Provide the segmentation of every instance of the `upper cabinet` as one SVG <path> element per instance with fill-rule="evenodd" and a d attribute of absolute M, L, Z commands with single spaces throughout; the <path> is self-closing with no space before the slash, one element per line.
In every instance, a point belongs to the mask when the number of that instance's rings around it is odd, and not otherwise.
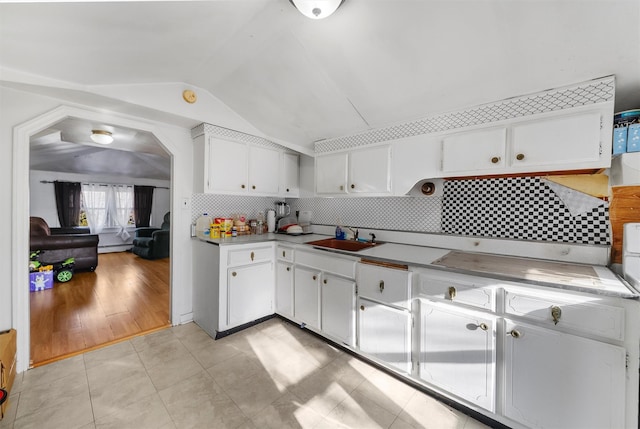
<path fill-rule="evenodd" d="M 297 197 L 299 193 L 299 178 L 298 155 L 274 148 L 206 135 L 202 135 L 194 138 L 194 188 L 196 192 L 243 195 L 291 197 Z"/>
<path fill-rule="evenodd" d="M 588 169 L 609 167 L 611 162 L 611 126 L 603 126 L 606 120 L 601 110 L 584 110 L 580 112 L 568 113 L 516 121 L 501 126 L 478 129 L 444 136 L 441 141 L 442 146 L 442 176 L 472 176 L 494 174 L 530 173 Z"/>
<path fill-rule="evenodd" d="M 320 155 L 316 157 L 316 193 L 320 195 L 388 195 L 391 191 L 391 145 L 382 145 L 346 152 L 334 153 L 326 155 Z"/>

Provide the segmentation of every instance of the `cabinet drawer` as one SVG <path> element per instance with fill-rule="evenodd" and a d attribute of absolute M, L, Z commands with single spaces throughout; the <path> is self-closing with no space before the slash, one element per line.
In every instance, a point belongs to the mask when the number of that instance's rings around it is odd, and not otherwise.
<path fill-rule="evenodd" d="M 411 280 L 411 273 L 405 270 L 358 263 L 357 266 L 357 274 L 358 294 L 381 302 L 405 308 L 410 309 L 409 303 Z"/>
<path fill-rule="evenodd" d="M 295 263 L 315 268 L 321 271 L 327 272 L 343 276 L 349 278 L 355 278 L 355 270 L 356 260 L 345 256 L 336 257 L 328 255 L 321 251 L 317 252 L 311 252 L 298 249 L 295 255 Z"/>
<path fill-rule="evenodd" d="M 231 266 L 244 265 L 257 263 L 271 261 L 273 260 L 273 248 L 270 246 L 266 247 L 252 247 L 235 250 L 230 250 L 228 253 L 228 265 Z"/>
<path fill-rule="evenodd" d="M 617 340 L 624 340 L 624 323 L 625 317 L 624 308 L 591 302 L 576 295 L 553 293 L 536 293 L 525 291 L 505 289 L 505 313 L 518 316 L 550 326 L 556 326 Z"/>
<path fill-rule="evenodd" d="M 495 288 L 491 286 L 491 282 L 470 276 L 424 270 L 418 270 L 418 293 L 420 297 L 436 300 L 446 300 L 455 304 L 462 304 L 478 308 L 494 311 L 496 307 L 495 292 Z"/>
<path fill-rule="evenodd" d="M 281 246 L 277 246 L 276 255 L 279 260 L 290 262 L 293 262 L 294 258 L 294 249 L 290 247 Z"/>

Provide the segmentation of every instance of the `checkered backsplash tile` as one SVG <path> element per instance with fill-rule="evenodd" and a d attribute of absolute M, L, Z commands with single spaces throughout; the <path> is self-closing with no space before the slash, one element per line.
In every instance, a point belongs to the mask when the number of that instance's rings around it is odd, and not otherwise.
<path fill-rule="evenodd" d="M 589 244 L 610 245 L 608 209 L 607 203 L 574 217 L 558 196 L 538 178 L 514 178 L 449 181 L 445 182 L 444 190 L 442 220 L 442 232 L 449 234 L 528 240 L 534 240 Z"/>
<path fill-rule="evenodd" d="M 610 245 L 608 204 L 604 202 L 599 206 L 574 216 L 549 186 L 541 178 L 527 177 L 445 181 L 443 196 L 427 197 L 316 198 L 287 199 L 293 214 L 297 210 L 312 211 L 313 224 L 334 225 L 339 222 L 350 227 L 499 238 L 575 243 L 593 245 Z M 201 194 L 194 194 L 192 200 L 192 223 L 204 212 L 214 216 L 227 216 L 233 213 L 243 213 L 252 218 L 259 212 L 275 206 L 276 198 Z"/>

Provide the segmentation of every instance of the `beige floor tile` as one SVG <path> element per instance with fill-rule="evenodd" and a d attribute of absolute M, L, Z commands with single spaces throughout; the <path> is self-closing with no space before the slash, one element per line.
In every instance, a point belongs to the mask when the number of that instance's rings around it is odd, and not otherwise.
<path fill-rule="evenodd" d="M 410 400 L 404 409 L 399 413 L 398 418 L 408 423 L 416 428 L 437 429 L 443 428 L 452 429 L 463 429 L 468 417 L 460 412 L 451 408 L 431 397 L 418 391 Z"/>
<path fill-rule="evenodd" d="M 277 382 L 278 385 L 289 387 L 293 386 L 312 376 L 320 370 L 314 361 L 309 359 L 303 355 L 294 353 L 284 359 L 280 360 L 269 360 L 265 359 L 264 362 L 260 362 L 265 368 L 270 377 Z"/>
<path fill-rule="evenodd" d="M 23 378 L 25 373 L 24 372 L 22 373 L 17 373 L 15 376 L 13 384 L 11 390 L 10 394 L 17 394 L 21 392 L 23 387 Z"/>
<path fill-rule="evenodd" d="M 104 363 L 110 362 L 135 353 L 137 353 L 130 341 L 125 341 L 93 351 L 84 354 L 84 359 L 87 370 Z"/>
<path fill-rule="evenodd" d="M 61 403 L 41 408 L 39 410 L 16 419 L 14 423 L 14 429 L 33 429 L 49 428 L 54 429 L 58 428 L 71 429 L 80 428 L 93 422 L 92 407 L 88 392 L 84 392 Z"/>
<path fill-rule="evenodd" d="M 159 392 L 161 398 L 169 412 L 177 428 L 237 428 L 247 423 L 247 418 L 240 409 L 224 392 L 205 371 L 198 374 Z"/>
<path fill-rule="evenodd" d="M 304 404 L 291 393 L 287 393 L 276 401 L 259 412 L 252 419 L 255 426 L 259 428 L 270 429 L 312 428 L 320 422 L 323 417 Z"/>
<path fill-rule="evenodd" d="M 157 346 L 161 346 L 167 342 L 174 340 L 178 338 L 173 332 L 172 328 L 168 328 L 160 331 L 145 335 L 135 337 L 130 340 L 136 351 L 140 352 L 144 350 L 149 347 Z"/>
<path fill-rule="evenodd" d="M 28 370 L 23 375 L 22 386 L 22 390 L 33 388 L 33 387 L 38 385 L 47 384 L 78 372 L 84 373 L 85 369 L 84 360 L 82 354 L 74 357 L 66 359 L 53 363 Z"/>
<path fill-rule="evenodd" d="M 337 422 L 351 428 L 368 429 L 388 428 L 396 418 L 397 416 L 359 392 L 353 391 L 351 395 L 338 405 L 326 418 L 330 421 Z"/>
<path fill-rule="evenodd" d="M 354 428 L 349 428 L 346 426 L 340 423 L 333 420 L 331 420 L 327 418 L 323 418 L 317 425 L 312 428 L 315 429 L 356 429 Z"/>
<path fill-rule="evenodd" d="M 318 381 L 327 380 L 332 380 L 343 388 L 347 392 L 351 392 L 361 384 L 366 379 L 366 375 L 371 373 L 368 371 L 361 371 L 358 365 L 353 365 L 351 361 L 346 359 L 338 358 L 319 370 L 313 377 L 318 377 Z"/>
<path fill-rule="evenodd" d="M 389 411 L 393 414 L 396 415 L 404 408 L 415 393 L 416 390 L 399 380 L 387 374 L 380 371 L 374 371 L 354 390 L 364 395 Z"/>
<path fill-rule="evenodd" d="M 251 418 L 263 409 L 284 395 L 284 390 L 272 379 L 263 374 L 260 374 L 255 376 L 238 381 L 235 385 L 225 391 L 227 394 L 237 405 L 247 417 Z"/>
<path fill-rule="evenodd" d="M 177 359 L 186 358 L 191 356 L 190 352 L 187 349 L 175 336 L 167 339 L 166 343 L 150 345 L 141 351 L 138 352 L 140 359 L 147 369 L 173 361 Z"/>
<path fill-rule="evenodd" d="M 17 419 L 36 412 L 43 408 L 52 407 L 68 401 L 82 394 L 88 394 L 89 390 L 86 373 L 76 372 L 65 377 L 47 384 L 40 384 L 26 390 L 20 394 L 20 399 L 16 415 Z"/>
<path fill-rule="evenodd" d="M 235 358 L 242 353 L 240 350 L 227 343 L 216 342 L 212 341 L 197 349 L 190 349 L 191 353 L 200 364 L 206 369 L 232 358 Z"/>
<path fill-rule="evenodd" d="M 97 429 L 123 429 L 127 428 L 136 429 L 175 428 L 175 426 L 159 395 L 155 393 L 131 404 L 109 415 L 96 420 L 95 425 Z"/>
<path fill-rule="evenodd" d="M 182 339 L 190 335 L 195 332 L 205 332 L 194 322 L 184 324 L 171 327 L 170 329 L 177 338 Z"/>
<path fill-rule="evenodd" d="M 490 426 L 488 426 L 470 417 L 468 417 L 465 423 L 464 428 L 465 429 L 490 429 Z"/>
<path fill-rule="evenodd" d="M 159 363 L 151 367 L 147 367 L 147 372 L 157 390 L 162 390 L 203 371 L 205 369 L 189 354 L 177 358 Z"/>
<path fill-rule="evenodd" d="M 178 337 L 181 342 L 188 350 L 193 352 L 217 342 L 212 338 L 204 331 L 198 328 L 198 330 L 193 329 L 189 334 L 181 337 Z"/>
<path fill-rule="evenodd" d="M 328 377 L 321 373 L 315 375 L 306 379 L 287 389 L 302 400 L 304 404 L 310 407 L 323 417 L 328 415 L 336 406 L 347 398 L 349 394 L 338 382 Z"/>
<path fill-rule="evenodd" d="M 389 429 L 418 429 L 409 423 L 399 418 L 396 418 L 396 419 L 392 424 Z M 444 429 L 448 429 L 446 428 L 441 428 Z"/>
<path fill-rule="evenodd" d="M 89 384 L 91 390 L 99 389 L 105 386 L 111 385 L 120 381 L 137 375 L 138 376 L 146 373 L 144 366 L 139 358 L 138 354 L 134 352 L 111 360 L 104 360 L 101 364 L 94 366 L 86 371 Z"/>
<path fill-rule="evenodd" d="M 255 357 L 250 357 L 243 353 L 239 353 L 232 358 L 225 360 L 207 369 L 208 372 L 213 378 L 219 386 L 226 390 L 236 385 L 238 381 L 261 374 L 268 374 Z"/>
<path fill-rule="evenodd" d="M 336 347 L 310 334 L 305 336 L 297 337 L 292 341 L 288 341 L 288 345 L 292 347 L 298 354 L 313 363 L 319 367 L 323 367 L 331 363 L 341 355 L 341 351 Z"/>
<path fill-rule="evenodd" d="M 130 404 L 140 400 L 156 392 L 156 389 L 148 375 L 145 373 L 136 373 L 136 374 L 114 383 L 101 386 L 95 388 L 90 384 L 91 401 L 93 405 L 93 409 L 95 418 L 99 419 L 114 413 Z"/>

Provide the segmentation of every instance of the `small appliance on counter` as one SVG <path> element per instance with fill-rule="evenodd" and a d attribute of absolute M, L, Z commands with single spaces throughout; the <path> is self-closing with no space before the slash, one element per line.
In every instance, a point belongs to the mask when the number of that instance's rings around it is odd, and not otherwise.
<path fill-rule="evenodd" d="M 640 289 L 640 223 L 626 223 L 623 227 L 623 252 L 622 269 L 625 280 L 637 289 Z"/>
<path fill-rule="evenodd" d="M 298 223 L 302 229 L 302 233 L 308 234 L 312 233 L 311 228 L 312 212 L 310 211 L 300 211 L 298 215 Z"/>

